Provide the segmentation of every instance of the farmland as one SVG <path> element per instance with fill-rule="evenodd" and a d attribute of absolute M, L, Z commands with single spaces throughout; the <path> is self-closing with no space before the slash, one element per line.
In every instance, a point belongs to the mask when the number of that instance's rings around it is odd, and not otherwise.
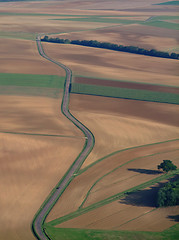
<path fill-rule="evenodd" d="M 51 240 L 90 240 L 97 239 L 122 240 L 137 239 L 172 240 L 177 239 L 178 229 L 177 218 L 178 206 L 156 208 L 156 198 L 158 190 L 167 182 L 176 179 L 178 175 L 178 169 L 167 173 L 157 170 L 157 166 L 165 159 L 169 159 L 179 168 L 179 139 L 178 120 L 179 104 L 178 60 L 133 54 L 128 52 L 117 52 L 109 50 L 68 44 L 61 44 L 42 42 L 42 51 L 37 45 L 36 38 L 38 34 L 73 40 L 94 40 L 128 46 L 135 46 L 143 49 L 178 53 L 178 1 L 154 0 L 144 1 L 140 0 L 84 1 L 68 0 L 70 1 L 26 1 L 0 2 L 0 46 L 0 158 L 1 168 L 0 173 L 1 203 L 0 238 L 9 240 L 36 239 L 32 231 L 32 223 L 39 210 L 58 189 L 80 155 L 89 141 L 88 137 L 74 124 L 61 113 L 69 110 L 73 116 L 91 131 L 93 148 L 80 168 L 74 171 L 62 194 L 50 211 L 45 213 L 42 226 L 42 232 L 47 234 Z M 72 70 L 69 99 L 64 100 L 65 82 Z M 54 62 L 59 62 L 67 66 L 65 70 Z M 67 109 L 60 106 L 66 101 Z M 44 52 L 48 57 L 42 57 Z"/>

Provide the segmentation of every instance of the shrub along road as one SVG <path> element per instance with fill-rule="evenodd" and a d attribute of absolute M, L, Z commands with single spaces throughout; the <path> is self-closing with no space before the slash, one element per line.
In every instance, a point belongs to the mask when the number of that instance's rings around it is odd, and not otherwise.
<path fill-rule="evenodd" d="M 64 176 L 58 185 L 44 203 L 36 215 L 33 221 L 32 225 L 32 229 L 37 239 L 43 240 L 50 239 L 46 234 L 43 228 L 43 224 L 47 215 L 56 202 L 70 182 L 71 182 L 74 177 L 74 175 L 79 169 L 86 158 L 91 151 L 94 145 L 94 137 L 90 130 L 86 127 L 80 122 L 70 113 L 68 108 L 69 98 L 69 92 L 70 90 L 72 73 L 70 69 L 64 65 L 48 57 L 44 52 L 41 42 L 41 37 L 39 34 L 36 39 L 38 49 L 41 56 L 63 68 L 66 72 L 66 79 L 64 89 L 63 102 L 62 100 L 61 110 L 64 115 L 71 121 L 84 133 L 86 137 L 86 141 L 83 149 L 78 157 Z"/>

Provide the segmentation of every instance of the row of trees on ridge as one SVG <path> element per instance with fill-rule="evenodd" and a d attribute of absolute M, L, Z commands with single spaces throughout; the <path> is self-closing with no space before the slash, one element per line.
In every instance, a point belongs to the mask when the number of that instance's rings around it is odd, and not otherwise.
<path fill-rule="evenodd" d="M 46 36 L 42 39 L 41 39 L 42 41 L 49 42 L 65 44 L 69 44 L 80 45 L 90 47 L 100 48 L 112 50 L 117 51 L 127 52 L 132 53 L 150 56 L 156 57 L 167 58 L 175 59 L 179 59 L 179 54 L 175 53 L 173 53 L 169 54 L 168 52 L 158 51 L 154 49 L 148 50 L 134 46 L 125 46 L 111 43 L 107 42 L 101 42 L 94 40 L 73 40 L 57 38 L 50 38 L 47 36 Z"/>

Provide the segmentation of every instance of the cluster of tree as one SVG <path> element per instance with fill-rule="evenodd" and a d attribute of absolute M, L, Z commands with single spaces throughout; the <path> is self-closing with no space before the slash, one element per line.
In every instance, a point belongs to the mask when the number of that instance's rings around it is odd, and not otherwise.
<path fill-rule="evenodd" d="M 170 54 L 166 52 L 158 51 L 154 49 L 150 50 L 148 50 L 134 46 L 127 46 L 119 45 L 111 43 L 105 42 L 101 42 L 94 40 L 74 40 L 55 38 L 50 38 L 47 36 L 46 36 L 41 40 L 43 41 L 57 43 L 68 44 L 72 44 L 85 46 L 99 48 L 110 49 L 110 50 L 126 52 L 144 55 L 156 57 L 167 58 L 175 59 L 179 59 L 179 54 L 173 53 Z"/>
<path fill-rule="evenodd" d="M 158 191 L 157 202 L 157 206 L 159 207 L 170 206 L 179 205 L 179 179 L 174 182 L 169 182 L 163 187 Z"/>
<path fill-rule="evenodd" d="M 156 166 L 159 168 L 157 169 L 162 169 L 163 171 L 168 173 L 170 171 L 178 169 L 177 168 L 177 166 L 173 164 L 171 160 L 163 160 L 163 161 L 160 165 Z"/>

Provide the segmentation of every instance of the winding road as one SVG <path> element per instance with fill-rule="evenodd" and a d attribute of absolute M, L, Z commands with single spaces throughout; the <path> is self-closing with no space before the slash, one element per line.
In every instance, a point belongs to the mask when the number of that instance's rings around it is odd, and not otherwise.
<path fill-rule="evenodd" d="M 61 107 L 62 113 L 80 129 L 85 135 L 86 140 L 85 143 L 84 147 L 82 151 L 63 178 L 61 182 L 42 207 L 34 219 L 32 225 L 32 229 L 37 239 L 44 240 L 50 239 L 46 234 L 43 228 L 43 224 L 47 215 L 65 189 L 74 177 L 74 173 L 76 173 L 88 155 L 91 151 L 94 145 L 94 137 L 90 130 L 86 127 L 73 116 L 69 111 L 68 105 L 69 103 L 69 94 L 71 83 L 72 73 L 70 69 L 64 65 L 48 57 L 44 52 L 41 42 L 41 37 L 39 34 L 36 39 L 38 49 L 41 56 L 63 68 L 66 72 L 66 79 L 64 88 L 64 92 L 63 99 Z"/>

